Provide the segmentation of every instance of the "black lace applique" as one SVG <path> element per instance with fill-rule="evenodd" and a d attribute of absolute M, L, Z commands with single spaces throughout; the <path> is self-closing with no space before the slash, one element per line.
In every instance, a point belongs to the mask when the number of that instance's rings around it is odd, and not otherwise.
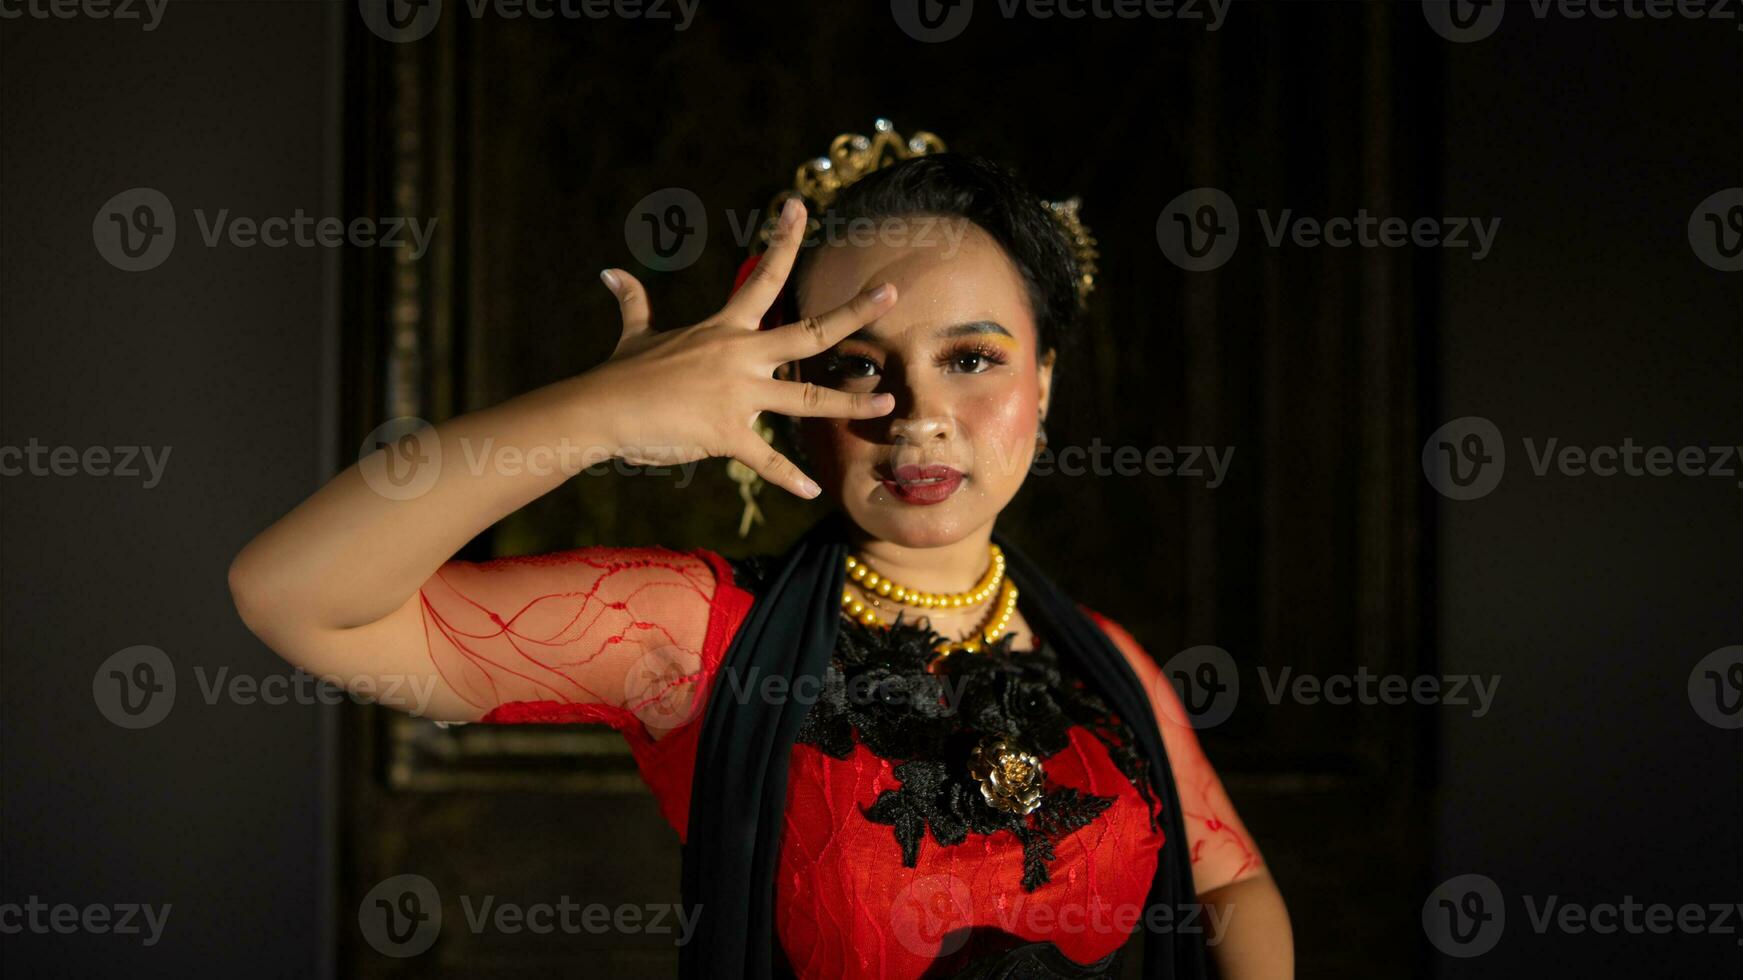
<path fill-rule="evenodd" d="M 733 573 L 734 583 L 737 587 L 753 594 L 760 594 L 767 580 L 774 573 L 776 556 L 758 554 L 739 558 L 728 558 L 727 561 Z"/>
<path fill-rule="evenodd" d="M 870 627 L 845 619 L 820 698 L 807 715 L 797 739 L 841 760 L 850 756 L 856 739 L 873 753 L 892 762 L 901 788 L 884 792 L 864 813 L 869 820 L 892 826 L 906 866 L 914 868 L 926 829 L 941 846 L 961 845 L 969 834 L 1013 833 L 1024 848 L 1023 890 L 1032 891 L 1047 881 L 1057 842 L 1102 814 L 1116 799 L 1058 786 L 1046 792 L 1038 809 L 1025 816 L 991 807 L 968 772 L 969 753 L 984 736 L 1012 737 L 1043 760 L 1070 746 L 1069 727 L 1082 726 L 1103 742 L 1115 763 L 1148 803 L 1153 799 L 1146 766 L 1127 727 L 1080 680 L 1063 674 L 1054 652 L 1044 644 L 1032 651 L 1011 652 L 1009 635 L 979 654 L 952 657 L 947 675 L 925 672 L 941 637 L 923 624 L 901 619 L 890 627 Z"/>

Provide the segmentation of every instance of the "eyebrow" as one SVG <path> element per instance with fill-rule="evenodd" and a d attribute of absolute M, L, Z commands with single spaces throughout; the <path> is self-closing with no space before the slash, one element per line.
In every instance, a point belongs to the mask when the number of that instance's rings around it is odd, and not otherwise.
<path fill-rule="evenodd" d="M 988 333 L 995 333 L 1014 339 L 1011 333 L 1001 325 L 992 321 L 980 320 L 954 325 L 939 332 L 941 336 L 951 338 L 961 336 Z"/>
<path fill-rule="evenodd" d="M 937 336 L 945 338 L 982 334 L 998 334 L 1014 340 L 1014 336 L 1004 327 L 995 321 L 979 320 L 952 325 L 936 331 Z M 869 343 L 873 341 L 869 327 L 862 327 L 844 339 L 851 340 L 858 340 Z"/>

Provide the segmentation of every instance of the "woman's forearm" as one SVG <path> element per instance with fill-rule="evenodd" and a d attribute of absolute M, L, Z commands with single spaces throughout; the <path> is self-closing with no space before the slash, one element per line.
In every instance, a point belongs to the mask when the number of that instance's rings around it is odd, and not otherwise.
<path fill-rule="evenodd" d="M 418 493 L 405 499 L 383 477 L 386 458 L 380 451 L 353 464 L 248 544 L 232 563 L 229 581 L 243 615 L 257 632 L 288 626 L 303 629 L 341 629 L 373 623 L 403 605 L 459 548 L 493 523 L 558 486 L 572 474 L 612 457 L 604 427 L 593 424 L 611 418 L 611 404 L 592 391 L 586 374 L 541 388 L 487 409 L 463 415 L 422 431 L 414 447 L 421 467 L 433 467 L 433 483 L 426 469 L 412 477 Z M 547 465 L 492 466 L 506 448 L 520 453 L 520 460 L 545 460 Z"/>
<path fill-rule="evenodd" d="M 1211 930 L 1210 949 L 1218 971 L 1225 980 L 1289 980 L 1295 975 L 1292 929 L 1282 896 L 1270 874 L 1262 873 L 1207 892 L 1200 896 Z"/>

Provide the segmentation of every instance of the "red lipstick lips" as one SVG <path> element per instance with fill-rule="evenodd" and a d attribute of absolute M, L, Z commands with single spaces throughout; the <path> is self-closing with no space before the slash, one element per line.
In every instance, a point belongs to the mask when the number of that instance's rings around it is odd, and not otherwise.
<path fill-rule="evenodd" d="M 953 495 L 961 484 L 963 474 L 951 467 L 942 465 L 908 465 L 894 468 L 892 478 L 881 481 L 894 497 L 906 503 L 924 505 L 939 503 Z"/>

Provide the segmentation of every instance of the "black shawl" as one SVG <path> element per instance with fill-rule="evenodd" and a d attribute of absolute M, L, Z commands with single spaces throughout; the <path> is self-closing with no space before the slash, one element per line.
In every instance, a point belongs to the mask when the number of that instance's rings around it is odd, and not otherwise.
<path fill-rule="evenodd" d="M 683 902 L 700 913 L 695 932 L 681 951 L 682 978 L 768 978 L 789 972 L 775 935 L 774 882 L 785 810 L 789 755 L 832 656 L 840 620 L 840 596 L 845 584 L 846 518 L 837 511 L 822 520 L 776 563 L 725 656 L 705 709 L 697 754 L 682 871 Z M 1037 567 L 995 530 L 992 538 L 1007 555 L 1007 572 L 1021 590 L 1024 615 L 1129 726 L 1151 766 L 1152 783 L 1161 799 L 1165 836 L 1146 908 L 1166 909 L 1157 919 L 1174 923 L 1196 898 L 1177 792 L 1149 698 L 1126 659 L 1080 607 L 1050 582 Z M 1148 932 L 1144 952 L 1144 977 L 1192 980 L 1209 976 L 1202 933 Z M 768 678 L 778 679 L 775 698 L 761 696 Z"/>

